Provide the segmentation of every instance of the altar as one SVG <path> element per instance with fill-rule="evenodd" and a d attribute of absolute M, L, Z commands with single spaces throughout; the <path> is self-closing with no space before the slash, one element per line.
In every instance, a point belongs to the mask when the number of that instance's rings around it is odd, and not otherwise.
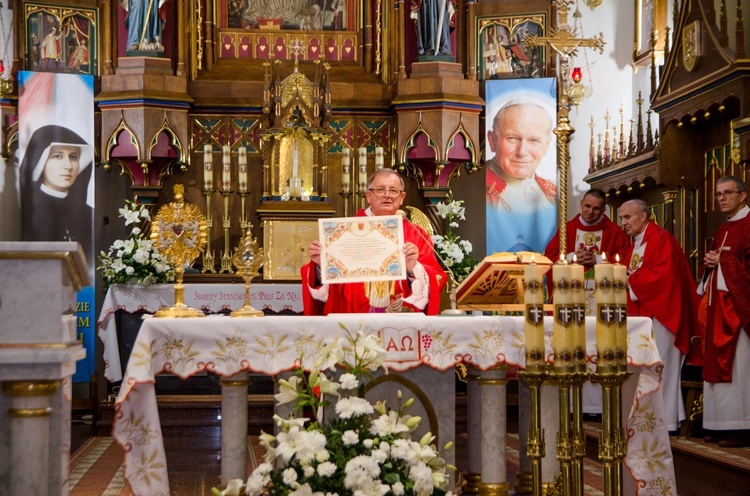
<path fill-rule="evenodd" d="M 155 284 L 147 286 L 125 284 L 110 286 L 105 297 L 97 323 L 98 335 L 104 346 L 103 356 L 105 365 L 104 375 L 111 383 L 122 380 L 123 365 L 133 344 L 124 345 L 118 338 L 118 332 L 114 316 L 117 311 L 124 311 L 130 313 L 153 313 L 174 303 L 174 284 Z M 244 302 L 245 291 L 243 284 L 185 284 L 185 302 L 189 307 L 198 308 L 209 313 L 216 313 L 241 308 Z M 303 310 L 300 284 L 252 284 L 250 296 L 251 303 L 254 307 L 267 313 L 280 315 L 301 314 Z"/>
<path fill-rule="evenodd" d="M 226 378 L 248 371 L 274 375 L 293 368 L 300 355 L 310 356 L 326 342 L 347 331 L 379 335 L 387 351 L 387 365 L 394 374 L 426 366 L 437 371 L 450 371 L 459 363 L 463 363 L 492 378 L 492 407 L 481 411 L 494 411 L 497 439 L 489 439 L 484 433 L 468 442 L 478 445 L 483 455 L 505 471 L 505 401 L 504 366 L 524 366 L 523 317 L 478 316 L 462 317 L 430 317 L 400 314 L 369 315 L 343 314 L 329 317 L 286 317 L 247 319 L 212 316 L 202 319 L 168 319 L 146 318 L 129 361 L 116 404 L 117 414 L 112 434 L 125 450 L 126 476 L 135 494 L 169 494 L 167 466 L 154 387 L 155 376 L 164 370 L 185 379 L 201 371 L 208 371 Z M 651 488 L 665 482 L 674 486 L 674 471 L 666 426 L 657 421 L 663 417 L 663 402 L 658 392 L 662 365 L 652 334 L 650 318 L 631 318 L 628 322 L 628 368 L 634 371 L 632 392 L 622 403 L 629 406 L 625 416 L 629 450 L 625 458 L 626 487 Z M 223 411 L 222 429 L 233 426 L 231 436 L 245 440 L 247 424 L 232 422 L 233 411 Z M 589 357 L 595 357 L 595 319 L 589 318 L 586 323 Z M 547 352 L 551 353 L 552 320 L 545 321 Z M 554 439 L 548 439 L 548 449 L 554 450 Z M 233 454 L 244 458 L 237 465 L 245 466 L 244 454 Z M 437 426 L 445 434 L 447 426 Z M 442 436 L 441 445 L 450 440 Z"/>

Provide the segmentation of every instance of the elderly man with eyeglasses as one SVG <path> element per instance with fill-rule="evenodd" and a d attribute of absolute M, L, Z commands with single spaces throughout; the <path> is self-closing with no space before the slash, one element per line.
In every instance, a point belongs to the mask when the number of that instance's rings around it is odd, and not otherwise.
<path fill-rule="evenodd" d="M 321 245 L 319 241 L 313 241 L 308 248 L 309 262 L 301 268 L 304 315 L 326 315 L 330 313 L 375 313 L 409 311 L 416 311 L 434 315 L 440 311 L 440 293 L 447 280 L 447 276 L 438 263 L 430 236 L 421 228 L 404 219 L 404 244 L 407 278 L 399 281 L 363 283 L 320 284 L 320 261 Z M 401 206 L 406 194 L 403 179 L 392 169 L 384 168 L 373 173 L 368 180 L 365 196 L 370 207 L 358 211 L 356 216 L 374 216 L 395 215 Z"/>
<path fill-rule="evenodd" d="M 678 431 L 681 421 L 685 419 L 685 410 L 681 389 L 681 367 L 687 355 L 688 363 L 700 363 L 700 354 L 697 346 L 690 347 L 691 337 L 698 334 L 697 314 L 699 301 L 697 297 L 695 280 L 682 248 L 674 236 L 651 220 L 646 203 L 638 198 L 624 202 L 618 210 L 622 228 L 633 240 L 624 255 L 624 263 L 628 265 L 628 314 L 652 318 L 654 338 L 664 366 L 660 388 L 664 399 L 665 421 L 670 431 Z"/>
<path fill-rule="evenodd" d="M 745 447 L 750 445 L 750 341 L 750 223 L 750 209 L 747 205 L 747 193 L 745 183 L 736 176 L 728 176 L 717 180 L 715 197 L 721 212 L 727 216 L 727 221 L 716 231 L 711 249 L 704 256 L 705 269 L 698 292 L 704 296 L 702 301 L 705 306 L 705 357 L 703 370 L 704 388 L 704 406 L 703 427 L 708 430 L 706 440 L 710 442 L 718 442 L 721 447 Z"/>

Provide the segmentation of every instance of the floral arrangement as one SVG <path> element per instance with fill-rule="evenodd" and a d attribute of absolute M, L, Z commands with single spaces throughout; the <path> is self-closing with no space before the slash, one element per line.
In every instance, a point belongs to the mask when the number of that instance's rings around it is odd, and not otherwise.
<path fill-rule="evenodd" d="M 264 463 L 260 464 L 243 484 L 241 479 L 231 480 L 225 490 L 212 489 L 212 495 L 337 496 L 412 496 L 445 495 L 444 487 L 448 481 L 447 470 L 456 468 L 447 464 L 432 443 L 435 437 L 428 432 L 418 442 L 411 440 L 411 433 L 420 425 L 421 417 L 405 414 L 405 410 L 413 403 L 413 397 L 394 409 L 387 409 L 384 401 L 374 405 L 364 398 L 364 384 L 359 379 L 372 377 L 370 373 L 381 367 L 385 370 L 385 350 L 381 348 L 378 337 L 359 333 L 339 338 L 324 348 L 312 371 L 307 373 L 301 365 L 289 379 L 279 381 L 280 391 L 275 397 L 278 405 L 293 403 L 295 407 L 289 419 L 273 416 L 280 431 L 276 437 L 262 432 L 260 440 L 266 451 Z M 326 375 L 326 371 L 335 372 L 338 365 L 344 368 L 338 380 Z M 397 395 L 400 403 L 402 396 L 400 390 Z M 334 405 L 329 401 L 338 398 Z M 444 449 L 452 448 L 450 442 Z"/>
<path fill-rule="evenodd" d="M 433 235 L 432 239 L 442 265 L 451 273 L 456 283 L 459 283 L 469 275 L 478 263 L 471 255 L 473 247 L 470 241 L 461 239 L 453 230 L 459 226 L 458 220 L 465 220 L 465 209 L 463 200 L 454 200 L 452 194 L 449 193 L 446 200 L 436 204 L 437 215 L 447 221 L 447 227 L 445 235 Z"/>
<path fill-rule="evenodd" d="M 146 238 L 141 226 L 150 222 L 150 216 L 146 206 L 127 201 L 125 207 L 119 209 L 120 217 L 125 218 L 125 226 L 133 225 L 131 233 L 126 240 L 116 240 L 109 249 L 108 253 L 100 252 L 99 259 L 100 264 L 98 268 L 102 276 L 106 290 L 111 284 L 135 283 L 145 285 L 162 282 L 171 282 L 175 280 L 175 273 L 174 268 L 154 247 L 152 242 Z"/>

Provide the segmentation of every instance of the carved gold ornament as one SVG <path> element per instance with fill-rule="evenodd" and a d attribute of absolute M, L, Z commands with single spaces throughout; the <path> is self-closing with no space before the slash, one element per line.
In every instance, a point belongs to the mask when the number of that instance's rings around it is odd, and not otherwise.
<path fill-rule="evenodd" d="M 175 201 L 160 208 L 152 223 L 150 237 L 156 249 L 172 264 L 176 267 L 175 302 L 174 306 L 156 312 L 155 317 L 203 317 L 204 313 L 200 310 L 189 307 L 184 303 L 184 285 L 182 284 L 185 268 L 191 264 L 205 248 L 207 237 L 207 225 L 204 216 L 195 205 L 184 202 L 184 186 L 179 184 L 174 186 L 174 193 Z"/>

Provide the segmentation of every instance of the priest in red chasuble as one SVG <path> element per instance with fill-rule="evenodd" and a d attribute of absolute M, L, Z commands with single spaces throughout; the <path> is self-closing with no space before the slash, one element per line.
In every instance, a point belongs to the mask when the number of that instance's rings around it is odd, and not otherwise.
<path fill-rule="evenodd" d="M 660 389 L 663 393 L 667 424 L 670 431 L 677 430 L 686 416 L 681 391 L 681 367 L 690 348 L 690 338 L 698 333 L 697 315 L 698 305 L 695 282 L 682 248 L 674 236 L 650 220 L 646 203 L 638 199 L 624 202 L 619 211 L 622 227 L 626 234 L 633 237 L 633 241 L 625 253 L 624 263 L 628 264 L 628 283 L 629 287 L 628 314 L 652 318 L 656 344 L 664 365 Z"/>
<path fill-rule="evenodd" d="M 704 401 L 703 428 L 714 431 L 705 437 L 709 441 L 718 441 L 722 447 L 739 447 L 750 446 L 750 343 L 750 236 L 750 210 L 747 205 L 747 193 L 745 183 L 737 177 L 727 176 L 717 181 L 715 196 L 721 211 L 729 217 L 714 236 L 712 247 L 704 256 L 705 271 L 698 290 L 703 296 L 702 302 L 707 310 L 705 322 Z"/>
<path fill-rule="evenodd" d="M 615 255 L 624 253 L 630 242 L 628 237 L 621 228 L 604 214 L 605 204 L 605 192 L 599 189 L 591 189 L 584 196 L 580 203 L 581 213 L 577 215 L 567 223 L 567 241 L 566 252 L 568 260 L 572 262 L 574 254 L 578 263 L 584 266 L 586 281 L 586 288 L 593 292 L 594 284 L 593 266 L 597 263 L 601 263 L 605 254 L 610 262 L 615 261 Z M 544 255 L 551 260 L 556 261 L 560 256 L 559 235 L 559 229 L 545 249 Z M 590 308 L 587 293 L 587 313 Z"/>
<path fill-rule="evenodd" d="M 440 311 L 440 293 L 448 278 L 437 261 L 431 239 L 423 229 L 404 219 L 404 246 L 407 274 L 407 280 L 365 283 L 320 284 L 320 261 L 321 245 L 319 241 L 313 241 L 308 248 L 309 262 L 301 268 L 304 315 L 326 315 L 330 313 L 377 313 L 409 310 L 434 315 Z M 395 215 L 405 199 L 405 186 L 402 178 L 392 169 L 383 168 L 373 173 L 368 180 L 365 194 L 369 207 L 358 211 L 356 216 L 370 216 Z"/>

